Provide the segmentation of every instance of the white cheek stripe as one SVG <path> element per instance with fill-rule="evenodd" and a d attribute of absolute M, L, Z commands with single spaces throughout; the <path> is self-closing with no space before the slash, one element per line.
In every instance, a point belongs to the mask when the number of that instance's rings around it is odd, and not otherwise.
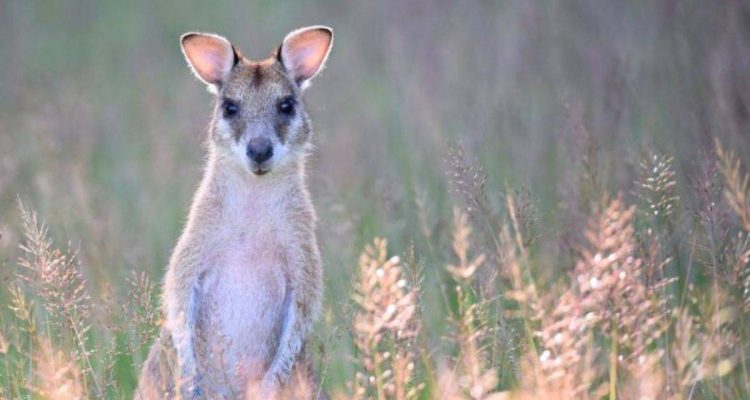
<path fill-rule="evenodd" d="M 217 126 L 217 130 L 220 136 L 225 139 L 230 138 L 232 135 L 231 129 L 229 125 L 222 117 L 218 121 Z"/>

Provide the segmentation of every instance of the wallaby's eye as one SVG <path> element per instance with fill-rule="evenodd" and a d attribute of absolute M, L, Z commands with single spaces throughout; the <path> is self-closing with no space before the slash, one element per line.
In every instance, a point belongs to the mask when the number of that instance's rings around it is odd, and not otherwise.
<path fill-rule="evenodd" d="M 288 97 L 281 100 L 278 104 L 278 109 L 279 113 L 287 115 L 291 115 L 294 113 L 295 109 L 295 101 L 292 97 Z"/>
<path fill-rule="evenodd" d="M 239 110 L 239 106 L 234 102 L 230 100 L 224 100 L 223 104 L 222 105 L 224 117 L 231 117 L 235 115 Z"/>

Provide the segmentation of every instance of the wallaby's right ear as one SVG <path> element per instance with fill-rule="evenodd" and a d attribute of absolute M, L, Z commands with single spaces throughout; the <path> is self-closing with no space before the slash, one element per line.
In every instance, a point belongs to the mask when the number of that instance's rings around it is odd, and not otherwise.
<path fill-rule="evenodd" d="M 239 59 L 233 47 L 227 39 L 219 35 L 204 33 L 196 33 L 192 32 L 182 35 L 181 40 L 181 48 L 191 68 L 197 77 L 207 84 L 211 90 L 219 87 L 239 60 Z"/>

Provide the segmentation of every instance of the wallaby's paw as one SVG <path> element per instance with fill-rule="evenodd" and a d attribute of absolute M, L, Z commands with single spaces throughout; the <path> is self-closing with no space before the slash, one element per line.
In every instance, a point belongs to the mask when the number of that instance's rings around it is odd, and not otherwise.
<path fill-rule="evenodd" d="M 196 373 L 190 378 L 185 378 L 180 381 L 179 391 L 181 400 L 192 400 L 203 399 L 204 395 L 200 383 L 200 378 Z"/>
<path fill-rule="evenodd" d="M 246 399 L 251 400 L 262 400 L 260 399 L 276 400 L 281 399 L 280 394 L 280 387 L 277 380 L 275 379 L 264 379 L 260 384 L 256 385 L 251 385 L 248 389 L 246 395 Z"/>

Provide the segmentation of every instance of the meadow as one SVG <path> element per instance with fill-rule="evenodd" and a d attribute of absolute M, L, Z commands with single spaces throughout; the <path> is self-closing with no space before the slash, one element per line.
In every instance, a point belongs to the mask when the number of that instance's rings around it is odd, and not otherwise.
<path fill-rule="evenodd" d="M 331 25 L 337 37 L 326 68 L 305 95 L 315 129 L 315 151 L 309 162 L 310 187 L 319 217 L 318 237 L 325 270 L 325 306 L 311 345 L 325 391 L 334 399 L 750 399 L 750 3 L 742 0 L 572 1 L 300 1 L 42 1 L 0 1 L 0 279 L 0 399 L 132 399 L 140 368 L 161 323 L 160 288 L 166 265 L 202 171 L 212 97 L 191 74 L 179 49 L 178 36 L 187 31 L 219 32 L 234 42 L 251 58 L 264 58 L 290 29 L 313 24 Z"/>

